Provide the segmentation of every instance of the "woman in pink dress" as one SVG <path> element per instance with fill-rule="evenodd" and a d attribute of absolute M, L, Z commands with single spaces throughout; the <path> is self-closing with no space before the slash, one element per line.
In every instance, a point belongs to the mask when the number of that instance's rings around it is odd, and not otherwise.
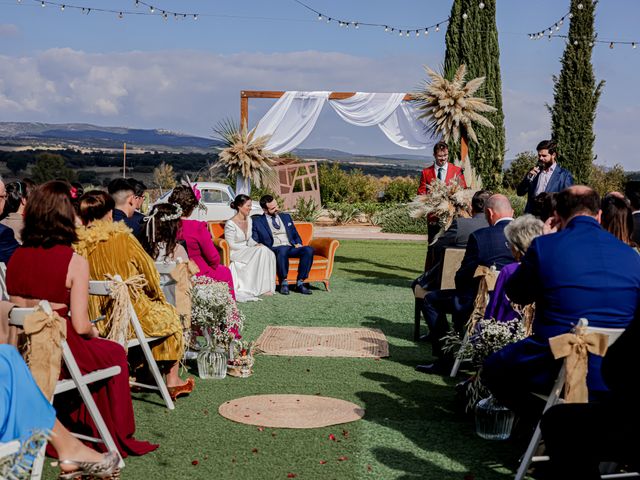
<path fill-rule="evenodd" d="M 190 186 L 180 185 L 175 187 L 169 199 L 169 203 L 178 204 L 182 210 L 181 224 L 177 236 L 178 240 L 186 243 L 187 252 L 190 260 L 194 261 L 201 271 L 196 275 L 205 275 L 218 282 L 226 282 L 233 297 L 235 300 L 235 294 L 232 276 L 230 269 L 220 263 L 220 256 L 213 242 L 205 221 L 192 220 L 188 218 L 199 204 L 199 200 Z"/>

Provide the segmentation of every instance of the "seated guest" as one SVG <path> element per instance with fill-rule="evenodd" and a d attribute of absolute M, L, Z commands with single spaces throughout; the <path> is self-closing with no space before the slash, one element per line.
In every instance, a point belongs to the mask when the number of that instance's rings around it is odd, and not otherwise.
<path fill-rule="evenodd" d="M 80 216 L 85 226 L 78 230 L 78 241 L 75 245 L 75 250 L 88 260 L 90 278 L 103 281 L 106 275 L 119 275 L 125 280 L 142 273 L 146 282 L 140 295 L 132 298 L 133 306 L 146 336 L 163 338 L 153 344 L 152 352 L 156 360 L 164 362 L 167 371 L 166 382 L 172 398 L 192 392 L 194 381 L 190 377 L 185 383 L 178 375 L 179 362 L 184 351 L 181 322 L 175 308 L 167 302 L 161 289 L 159 276 L 153 260 L 149 257 L 124 223 L 112 221 L 113 199 L 104 192 L 95 190 L 85 193 L 80 200 Z M 100 315 L 102 306 L 108 308 L 106 303 L 98 297 L 92 297 L 89 302 L 90 312 L 93 318 Z M 103 336 L 107 334 L 110 322 L 99 322 L 98 327 Z"/>
<path fill-rule="evenodd" d="M 578 404 L 560 404 L 549 409 L 542 418 L 541 427 L 546 449 L 555 478 L 565 480 L 597 480 L 601 478 L 599 468 L 600 462 L 614 462 L 631 466 L 630 471 L 638 471 L 640 465 L 638 461 L 640 421 L 640 411 L 637 407 L 638 391 L 637 383 L 629 376 L 629 372 L 637 372 L 640 367 L 639 357 L 637 351 L 640 340 L 640 309 L 634 319 L 619 339 L 609 348 L 602 361 L 602 377 L 611 392 L 610 398 L 601 402 Z"/>
<path fill-rule="evenodd" d="M 60 459 L 60 478 L 75 478 L 92 473 L 98 477 L 107 479 L 117 475 L 119 459 L 115 452 L 101 454 L 86 446 L 69 432 L 56 418 L 56 412 L 35 382 L 26 364 L 14 346 L 0 344 L 0 383 L 2 390 L 0 397 L 0 442 L 9 442 L 17 439 L 25 443 L 36 431 L 45 434 L 50 432 L 49 441 Z"/>
<path fill-rule="evenodd" d="M 177 240 L 185 242 L 189 259 L 195 263 L 199 269 L 198 275 L 205 275 L 219 282 L 226 282 L 233 297 L 235 299 L 234 285 L 230 269 L 221 264 L 220 256 L 214 244 L 206 222 L 202 221 L 189 219 L 194 210 L 198 206 L 199 202 L 191 186 L 185 185 L 177 185 L 168 199 L 170 203 L 179 205 L 182 211 Z"/>
<path fill-rule="evenodd" d="M 116 206 L 113 210 L 113 221 L 118 222 L 124 222 L 129 227 L 136 238 L 141 238 L 142 230 L 140 219 L 134 216 L 138 202 L 135 195 L 135 187 L 129 180 L 122 178 L 116 178 L 109 183 L 108 188 L 108 193 L 112 196 Z"/>
<path fill-rule="evenodd" d="M 472 216 L 469 218 L 457 217 L 452 221 L 451 225 L 435 243 L 429 247 L 428 255 L 429 261 L 429 268 L 426 274 L 422 277 L 418 283 L 426 290 L 435 290 L 439 288 L 442 280 L 442 270 L 444 259 L 445 250 L 448 248 L 466 248 L 470 234 L 481 228 L 484 228 L 489 226 L 485 216 L 485 204 L 491 193 L 486 190 L 479 190 L 473 195 L 471 203 L 471 210 Z"/>
<path fill-rule="evenodd" d="M 601 210 L 602 208 L 601 224 L 604 229 L 623 242 L 631 246 L 637 246 L 632 240 L 634 225 L 633 215 L 629 201 L 620 192 L 610 192 L 602 200 Z"/>
<path fill-rule="evenodd" d="M 312 292 L 304 284 L 312 267 L 313 259 L 313 247 L 303 246 L 302 241 L 297 231 L 291 216 L 285 213 L 280 213 L 277 201 L 270 195 L 265 195 L 260 200 L 260 204 L 263 209 L 264 215 L 254 216 L 252 237 L 256 242 L 266 246 L 272 250 L 276 257 L 276 270 L 280 285 L 280 294 L 289 295 L 288 275 L 289 271 L 289 258 L 300 258 L 297 276 L 296 291 L 309 296 Z"/>
<path fill-rule="evenodd" d="M 46 299 L 67 323 L 66 341 L 83 373 L 119 365 L 122 373 L 104 380 L 102 388 L 92 389 L 92 395 L 102 416 L 122 455 L 141 455 L 156 449 L 156 445 L 134 439 L 135 421 L 130 393 L 127 357 L 124 348 L 117 343 L 99 338 L 97 328 L 90 323 L 87 309 L 89 272 L 89 266 L 86 260 L 74 252 L 71 246 L 77 239 L 74 221 L 74 213 L 68 186 L 65 182 L 53 181 L 37 187 L 32 193 L 25 211 L 25 224 L 22 235 L 23 245 L 16 250 L 7 268 L 6 282 L 11 302 L 20 306 L 31 307 Z M 68 395 L 77 396 L 77 391 L 55 396 L 55 405 L 62 423 L 76 426 L 75 430 L 97 437 L 98 431 L 83 402 L 78 402 Z"/>
<path fill-rule="evenodd" d="M 21 233 L 24 223 L 24 212 L 29 194 L 34 187 L 35 189 L 35 183 L 28 179 L 12 182 L 6 185 L 6 200 L 4 209 L 0 223 L 12 229 L 16 240 L 21 244 Z"/>
<path fill-rule="evenodd" d="M 580 318 L 586 318 L 592 327 L 625 328 L 632 319 L 640 298 L 640 256 L 631 248 L 600 227 L 600 200 L 596 191 L 584 186 L 573 186 L 558 193 L 556 210 L 561 230 L 554 234 L 541 236 L 533 240 L 519 267 L 507 282 L 506 294 L 515 303 L 525 305 L 535 302 L 536 309 L 531 336 L 506 347 L 487 358 L 482 369 L 482 381 L 498 400 L 511 409 L 532 415 L 539 413 L 528 392 L 548 393 L 558 373 L 562 360 L 554 360 L 549 347 L 549 338 L 568 332 L 575 326 Z M 600 375 L 600 358 L 589 355 L 588 384 L 591 393 L 607 390 Z"/>
<path fill-rule="evenodd" d="M 145 215 L 141 211 L 143 205 L 145 201 L 145 193 L 147 189 L 146 185 L 141 181 L 134 178 L 128 178 L 128 180 L 131 184 L 134 190 L 134 205 L 135 209 L 132 215 L 131 220 L 134 224 L 138 225 L 142 225 Z M 139 240 L 143 236 L 137 237 Z"/>
<path fill-rule="evenodd" d="M 543 222 L 530 214 L 525 214 L 508 224 L 504 229 L 504 233 L 513 255 L 516 262 L 506 265 L 501 269 L 496 282 L 494 290 L 491 294 L 489 303 L 485 312 L 484 318 L 492 318 L 501 321 L 508 321 L 518 317 L 517 313 L 513 308 L 511 303 L 504 290 L 506 283 L 513 273 L 518 267 L 519 263 L 529 247 L 533 239 L 543 234 Z"/>
<path fill-rule="evenodd" d="M 626 189 L 626 195 L 629 199 L 632 210 L 634 224 L 634 228 L 632 236 L 632 240 L 636 245 L 640 245 L 640 188 L 637 184 L 632 186 L 631 182 L 629 182 Z"/>
<path fill-rule="evenodd" d="M 461 265 L 455 276 L 456 289 L 431 291 L 425 296 L 422 310 L 429 328 L 433 346 L 432 354 L 440 359 L 431 365 L 418 365 L 415 370 L 427 373 L 443 373 L 450 369 L 454 359 L 442 351 L 442 338 L 449 332 L 449 325 L 446 317 L 447 313 L 452 314 L 454 327 L 460 335 L 473 309 L 473 301 L 478 288 L 479 280 L 473 277 L 478 266 L 495 267 L 499 270 L 507 264 L 513 263 L 514 258 L 507 244 L 503 229 L 512 221 L 513 210 L 507 197 L 497 193 L 488 198 L 485 205 L 485 214 L 490 226 L 477 230 L 470 235 Z"/>
<path fill-rule="evenodd" d="M 18 248 L 19 244 L 16 239 L 13 230 L 4 224 L 0 224 L 0 262 L 7 264 L 16 249 Z M 7 192 L 3 181 L 0 178 L 0 211 L 4 211 L 7 197 Z"/>
<path fill-rule="evenodd" d="M 154 261 L 163 262 L 188 261 L 188 256 L 186 250 L 177 240 L 177 233 L 179 228 L 182 211 L 177 204 L 163 203 L 154 205 L 145 220 L 145 234 L 142 238 L 142 245 L 145 250 Z M 161 286 L 167 300 L 170 304 L 175 305 L 175 281 L 170 274 L 160 274 L 160 281 Z"/>
<path fill-rule="evenodd" d="M 253 230 L 251 214 L 252 201 L 247 195 L 239 194 L 230 205 L 237 213 L 225 223 L 225 240 L 229 243 L 230 253 L 230 265 L 238 301 L 246 301 L 257 300 L 260 295 L 272 295 L 275 289 L 276 261 L 274 253 L 267 247 L 256 242 L 252 237 Z"/>

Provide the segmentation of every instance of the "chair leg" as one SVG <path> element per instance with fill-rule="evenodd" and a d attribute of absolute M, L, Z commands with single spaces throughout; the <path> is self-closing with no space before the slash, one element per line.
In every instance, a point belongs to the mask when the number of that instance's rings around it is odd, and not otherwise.
<path fill-rule="evenodd" d="M 515 477 L 515 480 L 524 480 L 525 477 L 530 464 L 541 439 L 541 431 L 539 422 L 525 452 Z"/>
<path fill-rule="evenodd" d="M 457 374 L 461 365 L 462 361 L 463 360 L 459 357 L 459 351 L 456 355 L 454 363 L 452 369 L 450 373 L 450 377 L 454 378 Z M 460 348 L 460 351 L 464 349 L 464 348 L 467 344 L 469 340 L 469 333 L 467 329 Z"/>
<path fill-rule="evenodd" d="M 422 311 L 421 309 L 422 305 L 422 300 L 418 298 L 415 299 L 414 322 L 414 341 L 419 341 L 420 335 L 420 326 Z"/>
<path fill-rule="evenodd" d="M 30 480 L 40 480 L 42 476 L 42 472 L 44 464 L 45 458 L 45 453 L 47 442 L 45 441 L 41 448 L 40 448 L 36 457 L 33 462 L 31 471 Z"/>
<path fill-rule="evenodd" d="M 152 353 L 144 333 L 131 304 L 128 304 L 131 312 L 132 325 L 141 347 L 150 370 L 163 399 L 168 409 L 173 410 L 175 407 L 173 402 L 169 394 L 168 389 Z"/>

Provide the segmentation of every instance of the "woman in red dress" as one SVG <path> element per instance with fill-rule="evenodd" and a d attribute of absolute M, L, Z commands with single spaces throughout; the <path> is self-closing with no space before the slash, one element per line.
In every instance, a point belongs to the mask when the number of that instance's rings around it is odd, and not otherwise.
<path fill-rule="evenodd" d="M 134 439 L 135 422 L 128 377 L 129 373 L 126 354 L 122 346 L 114 342 L 99 338 L 97 329 L 90 322 L 88 316 L 88 305 L 89 265 L 84 258 L 74 253 L 71 246 L 77 239 L 74 221 L 75 216 L 68 185 L 59 181 L 50 181 L 35 189 L 26 208 L 24 229 L 22 235 L 23 245 L 16 250 L 7 267 L 6 283 L 11 302 L 21 306 L 32 307 L 41 300 L 48 300 L 57 313 L 67 320 L 67 342 L 82 372 L 86 373 L 116 365 L 121 366 L 121 374 L 92 385 L 92 394 L 99 410 L 122 456 L 146 454 L 159 446 Z M 59 420 L 72 431 L 98 437 L 98 432 L 83 402 L 79 401 L 77 392 L 72 391 L 55 397 L 55 406 Z M 74 312 L 69 319 L 69 311 Z M 98 448 L 105 448 L 100 443 Z"/>

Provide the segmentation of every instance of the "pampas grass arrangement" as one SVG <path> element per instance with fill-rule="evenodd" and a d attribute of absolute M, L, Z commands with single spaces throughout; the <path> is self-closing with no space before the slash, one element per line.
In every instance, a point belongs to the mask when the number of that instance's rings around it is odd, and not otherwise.
<path fill-rule="evenodd" d="M 438 180 L 434 180 L 429 186 L 429 194 L 416 196 L 413 201 L 409 204 L 410 210 L 410 216 L 413 218 L 426 218 L 431 223 L 435 223 L 439 224 L 441 228 L 441 232 L 447 230 L 455 217 L 471 217 L 471 200 L 475 191 L 471 189 L 464 189 L 456 181 L 448 185 Z"/>
<path fill-rule="evenodd" d="M 425 82 L 419 91 L 411 94 L 417 103 L 418 109 L 424 112 L 418 117 L 427 119 L 427 125 L 429 132 L 436 136 L 442 136 L 446 143 L 451 139 L 459 142 L 462 127 L 468 138 L 477 143 L 477 137 L 473 127 L 473 122 L 490 128 L 494 128 L 493 124 L 480 113 L 497 111 L 495 107 L 487 104 L 485 99 L 473 96 L 484 82 L 485 78 L 481 76 L 465 83 L 466 67 L 463 63 L 456 71 L 452 81 L 447 80 L 443 75 L 432 70 L 428 67 L 424 67 L 430 80 Z"/>

